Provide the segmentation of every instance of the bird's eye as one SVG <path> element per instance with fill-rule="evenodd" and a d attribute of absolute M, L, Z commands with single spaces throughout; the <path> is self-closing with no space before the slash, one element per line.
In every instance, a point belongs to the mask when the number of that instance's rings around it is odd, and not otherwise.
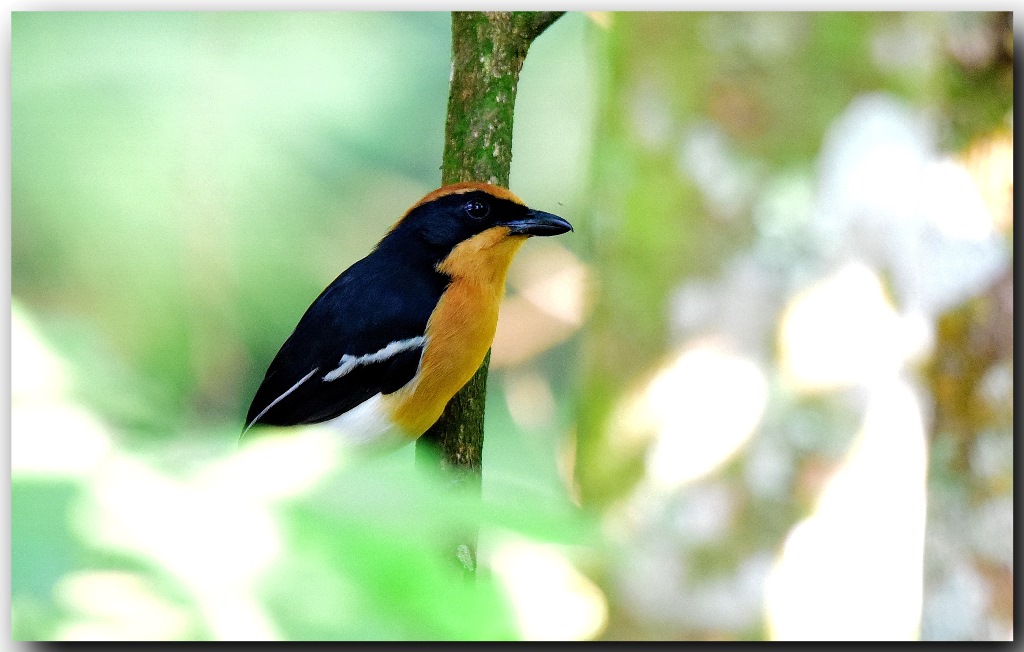
<path fill-rule="evenodd" d="M 472 218 L 479 219 L 486 217 L 489 213 L 490 209 L 489 205 L 485 202 L 480 200 L 474 199 L 466 202 L 464 208 L 467 214 Z"/>

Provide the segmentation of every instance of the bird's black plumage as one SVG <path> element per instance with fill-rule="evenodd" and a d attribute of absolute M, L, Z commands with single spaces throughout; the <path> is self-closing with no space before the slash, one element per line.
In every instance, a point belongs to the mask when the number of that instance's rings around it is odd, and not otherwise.
<path fill-rule="evenodd" d="M 335 380 L 323 381 L 324 376 L 338 367 L 343 356 L 361 356 L 380 351 L 390 344 L 423 336 L 431 314 L 451 279 L 436 269 L 456 244 L 504 221 L 531 213 L 525 206 L 478 191 L 443 196 L 412 208 L 377 245 L 373 252 L 344 271 L 313 302 L 272 361 L 248 411 L 245 427 L 258 423 L 281 426 L 316 423 L 335 418 L 377 394 L 397 391 L 414 377 L 423 348 L 417 345 L 378 362 L 360 365 Z M 315 368 L 316 372 L 296 387 Z"/>
<path fill-rule="evenodd" d="M 248 426 L 269 405 L 315 368 L 313 376 L 258 418 L 260 423 L 280 426 L 322 422 L 340 415 L 378 393 L 391 393 L 406 384 L 415 374 L 422 348 L 418 347 L 401 352 L 381 362 L 359 366 L 340 378 L 327 382 L 321 379 L 338 366 L 344 355 L 361 356 L 379 351 L 390 343 L 422 336 L 431 313 L 449 280 L 440 273 L 410 273 L 419 261 L 399 259 L 389 251 L 377 251 L 351 266 L 326 288 L 305 313 L 270 365 L 249 409 L 246 421 Z"/>

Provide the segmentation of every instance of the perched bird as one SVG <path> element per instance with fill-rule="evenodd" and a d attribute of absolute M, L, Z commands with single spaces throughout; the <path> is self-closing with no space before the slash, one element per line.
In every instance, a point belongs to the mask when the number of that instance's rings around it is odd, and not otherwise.
<path fill-rule="evenodd" d="M 437 421 L 449 400 L 476 372 L 492 343 L 508 268 L 515 253 L 529 236 L 553 236 L 573 230 L 569 222 L 555 215 L 531 209 L 507 189 L 483 183 L 465 182 L 442 187 L 421 198 L 389 231 L 370 253 L 340 274 L 312 303 L 269 366 L 248 411 L 243 435 L 256 424 L 283 426 L 325 423 L 352 445 L 389 447 L 416 439 Z"/>

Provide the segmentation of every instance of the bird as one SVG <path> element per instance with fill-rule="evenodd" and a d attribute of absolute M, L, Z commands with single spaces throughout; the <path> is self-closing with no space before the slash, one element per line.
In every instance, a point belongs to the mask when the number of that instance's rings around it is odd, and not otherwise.
<path fill-rule="evenodd" d="M 448 402 L 478 370 L 493 341 L 508 269 L 516 252 L 530 236 L 555 236 L 574 230 L 570 223 L 557 215 L 530 208 L 507 188 L 483 182 L 462 182 L 439 187 L 415 203 L 386 233 L 369 254 L 347 268 L 312 302 L 270 363 L 247 411 L 242 437 L 256 426 L 298 426 L 322 423 L 354 449 L 394 449 L 421 436 L 437 421 Z"/>

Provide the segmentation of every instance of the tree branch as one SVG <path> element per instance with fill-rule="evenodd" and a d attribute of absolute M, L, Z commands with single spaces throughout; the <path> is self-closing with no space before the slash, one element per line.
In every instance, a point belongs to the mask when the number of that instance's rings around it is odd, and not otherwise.
<path fill-rule="evenodd" d="M 519 75 L 531 42 L 564 12 L 452 12 L 452 66 L 441 180 L 444 185 L 464 181 L 481 181 L 508 187 L 512 150 L 513 114 Z M 490 352 L 478 371 L 448 404 L 440 419 L 416 442 L 417 463 L 422 466 L 440 466 L 451 474 L 453 483 L 479 493 L 481 488 L 483 433 L 486 384 Z M 455 555 L 469 574 L 475 572 L 477 536 L 476 531 L 460 535 Z"/>

